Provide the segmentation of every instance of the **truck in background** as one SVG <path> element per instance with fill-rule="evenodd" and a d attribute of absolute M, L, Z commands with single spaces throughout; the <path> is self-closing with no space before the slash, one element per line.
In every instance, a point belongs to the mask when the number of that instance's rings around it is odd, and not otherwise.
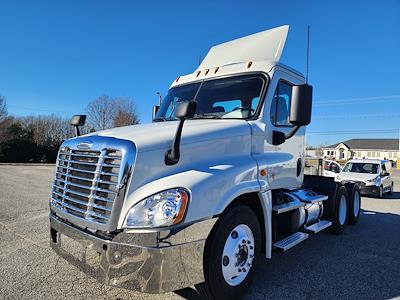
<path fill-rule="evenodd" d="M 160 107 L 154 107 L 154 123 L 106 130 L 66 140 L 60 147 L 50 202 L 50 244 L 58 254 L 102 282 L 110 285 L 151 293 L 161 293 L 195 285 L 202 295 L 211 299 L 235 299 L 241 297 L 250 283 L 261 258 L 271 259 L 273 251 L 286 251 L 322 230 L 329 228 L 336 233 L 342 233 L 347 224 L 355 224 L 359 218 L 361 199 L 358 185 L 350 182 L 345 184 L 335 182 L 333 178 L 318 176 L 304 176 L 305 152 L 305 127 L 311 121 L 312 87 L 306 84 L 303 74 L 279 62 L 288 32 L 288 26 L 282 26 L 212 47 L 200 66 L 192 73 L 175 79 Z M 81 249 L 82 255 L 78 256 L 69 253 L 72 244 Z M 73 119 L 73 125 L 78 126 L 84 123 L 79 116 Z"/>

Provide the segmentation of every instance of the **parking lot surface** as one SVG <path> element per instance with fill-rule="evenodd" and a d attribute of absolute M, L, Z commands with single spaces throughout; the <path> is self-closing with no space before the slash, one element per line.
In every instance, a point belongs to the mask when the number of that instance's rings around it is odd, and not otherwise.
<path fill-rule="evenodd" d="M 272 260 L 263 260 L 260 264 L 254 281 L 245 299 L 285 298 L 308 299 L 360 299 L 386 299 L 400 296 L 400 192 L 400 172 L 394 169 L 395 189 L 396 193 L 383 199 L 362 197 L 362 213 L 359 223 L 355 226 L 347 226 L 343 235 L 333 235 L 328 232 L 322 232 L 283 254 L 274 253 Z M 53 253 L 49 246 L 48 201 L 54 166 L 15 166 L 1 165 L 0 173 L 0 299 L 180 299 L 184 298 L 196 299 L 196 292 L 190 288 L 178 292 L 158 295 L 143 294 L 101 285 Z"/>

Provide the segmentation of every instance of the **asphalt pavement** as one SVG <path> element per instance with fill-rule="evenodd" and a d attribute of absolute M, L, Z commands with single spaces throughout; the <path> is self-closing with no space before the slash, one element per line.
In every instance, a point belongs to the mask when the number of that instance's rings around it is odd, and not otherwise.
<path fill-rule="evenodd" d="M 254 281 L 245 299 L 281 299 L 285 298 L 308 299 L 384 299 L 400 297 L 400 171 L 394 170 L 395 192 L 392 196 L 382 199 L 362 197 L 362 207 L 363 211 L 358 224 L 354 226 L 348 226 L 343 234 L 335 235 L 325 232 L 321 232 L 285 253 L 274 253 L 272 260 L 263 260 L 260 264 Z M 56 255 L 49 246 L 48 201 L 54 166 L 15 166 L 1 165 L 0 173 L 0 299 L 185 299 L 197 299 L 196 292 L 191 288 L 171 293 L 156 295 L 144 294 L 102 285 Z"/>

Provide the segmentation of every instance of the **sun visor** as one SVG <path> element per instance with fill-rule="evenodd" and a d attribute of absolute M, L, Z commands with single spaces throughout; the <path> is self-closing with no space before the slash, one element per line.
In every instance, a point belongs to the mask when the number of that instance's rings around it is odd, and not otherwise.
<path fill-rule="evenodd" d="M 279 61 L 284 47 L 289 28 L 288 24 L 283 26 L 264 31 L 237 39 L 214 46 L 210 50 L 200 65 L 197 70 L 209 69 L 215 67 L 238 63 L 253 61 Z"/>

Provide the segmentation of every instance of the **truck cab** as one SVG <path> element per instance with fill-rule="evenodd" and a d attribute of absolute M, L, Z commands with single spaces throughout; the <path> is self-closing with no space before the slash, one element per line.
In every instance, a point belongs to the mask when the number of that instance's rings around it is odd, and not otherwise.
<path fill-rule="evenodd" d="M 50 202 L 51 247 L 63 257 L 106 284 L 152 293 L 161 293 L 195 285 L 204 296 L 214 299 L 241 297 L 252 280 L 259 257 L 272 258 L 272 251 L 286 251 L 316 233 L 329 227 L 336 232 L 342 232 L 347 223 L 356 224 L 361 206 L 354 206 L 354 199 L 360 200 L 358 185 L 353 183 L 335 183 L 333 179 L 315 176 L 304 176 L 305 127 L 310 122 L 311 114 L 312 88 L 306 84 L 302 74 L 281 63 L 280 59 L 288 32 L 288 26 L 282 26 L 212 47 L 200 65 L 193 73 L 175 78 L 160 107 L 154 107 L 154 119 L 152 123 L 111 129 L 69 139 L 60 147 Z M 96 264 L 71 256 L 62 246 L 72 240 L 78 241 L 86 258 L 92 255 L 97 258 Z"/>

